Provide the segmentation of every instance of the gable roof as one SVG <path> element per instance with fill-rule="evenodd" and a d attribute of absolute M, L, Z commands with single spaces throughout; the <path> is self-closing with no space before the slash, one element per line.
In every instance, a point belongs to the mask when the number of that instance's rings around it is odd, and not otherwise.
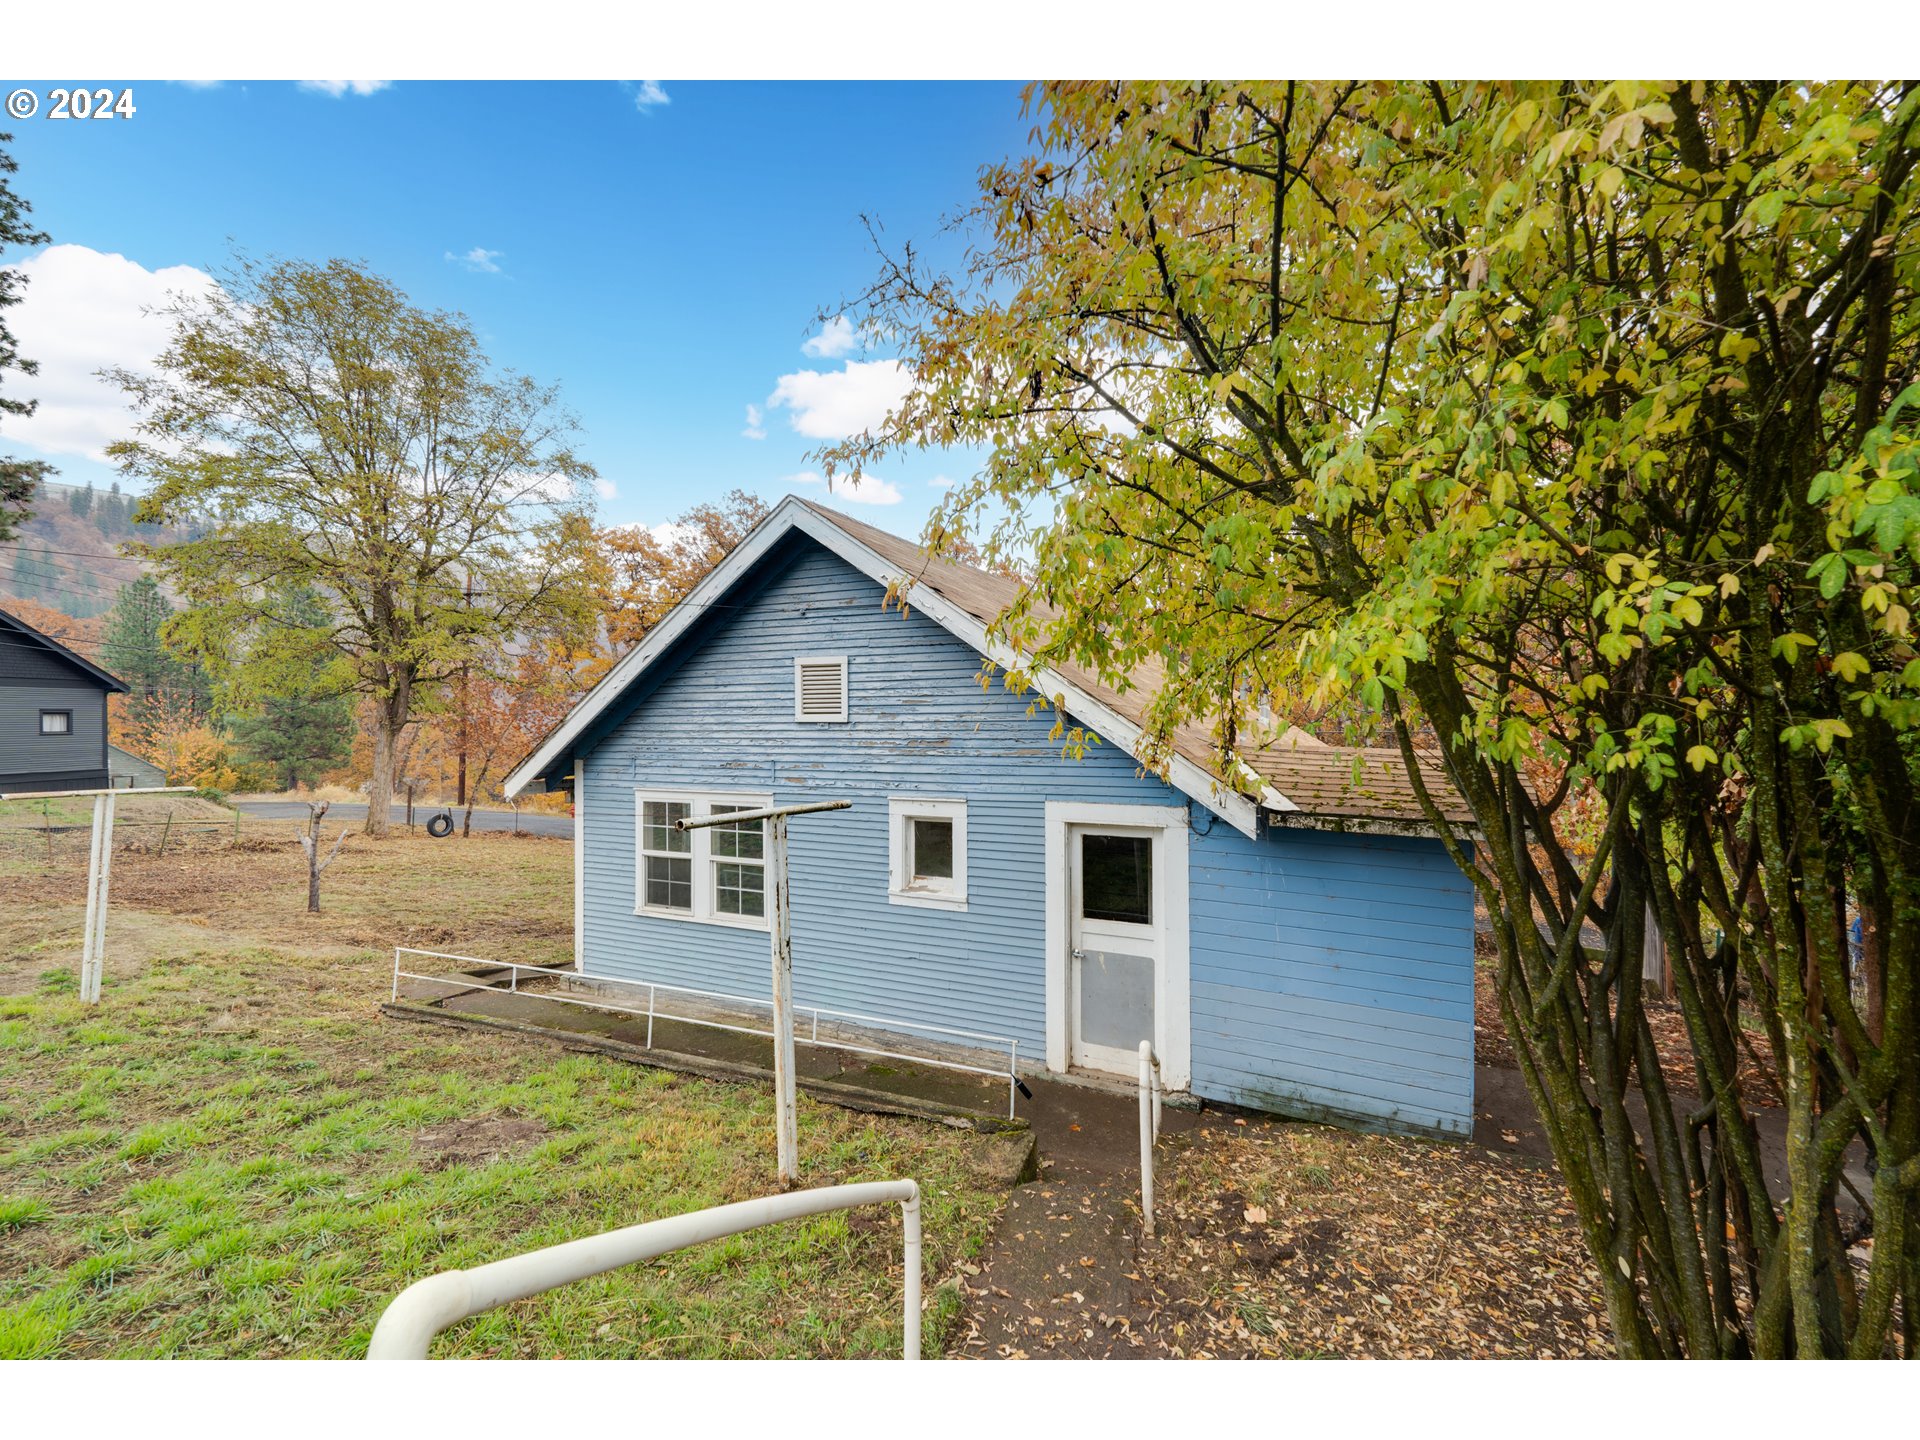
<path fill-rule="evenodd" d="M 923 547 L 807 500 L 791 496 L 781 502 L 646 638 L 613 669 L 505 780 L 509 797 L 557 762 L 631 684 L 785 536 L 799 530 L 882 585 L 896 585 L 907 603 L 1004 669 L 1026 669 L 1034 687 L 1110 743 L 1139 758 L 1147 710 L 1165 675 L 1157 663 L 1139 668 L 1121 690 L 1071 662 L 1031 669 L 988 631 L 1019 594 L 1019 581 L 930 555 Z M 1210 734 L 1190 723 L 1173 731 L 1166 778 L 1175 787 L 1251 837 L 1261 809 L 1297 824 L 1318 821 L 1362 829 L 1370 822 L 1420 828 L 1426 823 L 1397 752 L 1299 744 L 1283 736 L 1241 753 L 1241 786 L 1222 784 Z M 1470 815 L 1438 770 L 1422 764 L 1422 775 L 1448 820 L 1470 821 Z M 1241 792 L 1258 787 L 1258 799 Z"/>
<path fill-rule="evenodd" d="M 87 659 L 5 610 L 0 608 L 0 637 L 5 637 L 7 643 L 22 643 L 20 637 L 50 653 L 111 693 L 126 693 L 129 689 L 127 684 Z"/>

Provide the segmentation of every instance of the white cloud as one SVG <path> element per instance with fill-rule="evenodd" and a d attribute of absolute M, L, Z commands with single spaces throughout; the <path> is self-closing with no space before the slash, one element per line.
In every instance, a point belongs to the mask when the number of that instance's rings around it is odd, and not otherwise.
<path fill-rule="evenodd" d="M 52 246 L 17 264 L 27 281 L 23 301 L 10 316 L 21 354 L 40 363 L 38 376 L 9 377 L 9 387 L 19 398 L 39 400 L 39 410 L 29 418 L 7 417 L 4 433 L 49 454 L 82 456 L 103 462 L 106 444 L 132 435 L 134 420 L 122 391 L 94 373 L 114 366 L 145 373 L 170 339 L 170 323 L 163 315 L 142 312 L 166 306 L 170 293 L 204 293 L 216 287 L 212 276 L 186 264 L 151 271 L 122 256 L 69 244 Z"/>
<path fill-rule="evenodd" d="M 631 83 L 635 86 L 634 95 L 635 106 L 638 110 L 645 112 L 656 106 L 666 106 L 672 102 L 660 82 L 653 80 L 642 80 Z"/>
<path fill-rule="evenodd" d="M 303 80 L 298 82 L 299 88 L 337 99 L 347 95 L 368 96 L 390 87 L 393 82 L 388 80 Z"/>
<path fill-rule="evenodd" d="M 833 359 L 852 353 L 861 343 L 849 319 L 842 315 L 831 318 L 820 333 L 806 340 L 802 346 L 803 353 L 811 357 Z"/>
<path fill-rule="evenodd" d="M 760 407 L 749 403 L 746 407 L 746 425 L 741 433 L 744 438 L 757 441 L 765 439 L 764 416 Z"/>
<path fill-rule="evenodd" d="M 847 361 L 839 372 L 800 371 L 781 376 L 768 402 L 769 408 L 789 407 L 792 428 L 806 437 L 821 439 L 842 439 L 876 427 L 911 389 L 911 378 L 904 363 L 893 359 L 872 361 Z"/>
<path fill-rule="evenodd" d="M 600 498 L 609 500 L 615 498 L 617 491 L 615 483 L 604 478 L 597 478 L 594 482 L 594 489 Z"/>
<path fill-rule="evenodd" d="M 450 251 L 445 252 L 446 261 L 463 264 L 468 270 L 477 273 L 500 273 L 501 268 L 497 261 L 504 256 L 504 252 L 476 246 L 460 255 Z"/>
<path fill-rule="evenodd" d="M 931 488 L 944 491 L 952 488 L 956 482 L 943 474 L 934 476 L 928 483 Z"/>
<path fill-rule="evenodd" d="M 900 503 L 903 497 L 899 489 L 892 483 L 872 475 L 836 477 L 830 485 L 816 472 L 808 471 L 784 477 L 782 484 L 801 487 L 823 487 L 829 490 L 831 498 L 853 504 L 890 505 Z"/>

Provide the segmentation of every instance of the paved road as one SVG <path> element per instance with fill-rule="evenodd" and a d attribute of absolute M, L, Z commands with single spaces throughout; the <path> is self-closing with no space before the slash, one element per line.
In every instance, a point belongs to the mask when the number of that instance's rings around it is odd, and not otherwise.
<path fill-rule="evenodd" d="M 305 802 L 239 799 L 233 802 L 243 814 L 276 819 L 306 819 L 309 812 Z M 524 812 L 517 818 L 520 831 L 543 836 L 571 838 L 574 825 L 570 817 Z M 475 809 L 472 824 L 475 831 L 512 832 L 516 827 L 516 817 L 511 810 Z M 366 803 L 335 802 L 328 810 L 328 821 L 358 822 L 366 819 Z M 418 801 L 414 808 L 415 827 L 422 832 L 428 820 L 442 808 Z M 406 808 L 403 802 L 389 807 L 390 823 L 397 827 L 405 826 Z M 457 834 L 463 818 L 463 812 L 457 809 L 453 812 Z"/>

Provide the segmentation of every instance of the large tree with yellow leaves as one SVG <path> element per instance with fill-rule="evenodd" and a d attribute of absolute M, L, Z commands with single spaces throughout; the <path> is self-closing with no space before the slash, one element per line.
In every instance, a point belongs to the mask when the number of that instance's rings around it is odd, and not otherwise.
<path fill-rule="evenodd" d="M 1492 911 L 1501 1011 L 1596 1261 L 1623 1355 L 1875 1355 L 1920 1352 L 1920 812 L 1914 802 L 1920 671 L 1911 636 L 1920 523 L 1916 185 L 1920 92 L 1911 83 L 1059 85 L 1037 93 L 1037 152 L 984 171 L 969 270 L 932 274 L 911 252 L 889 257 L 856 319 L 900 338 L 917 383 L 882 427 L 822 453 L 844 471 L 901 446 L 976 444 L 990 457 L 933 520 L 934 542 L 970 533 L 1031 564 L 1031 600 L 1002 626 L 1033 657 L 1069 656 L 1118 680 L 1146 658 L 1170 662 L 1151 711 L 1158 730 L 1202 718 L 1231 751 L 1248 706 L 1272 692 L 1360 708 L 1408 746 L 1430 727 L 1476 826 L 1429 817 Z M 1650 1025 L 1640 957 L 1649 924 L 1664 938 L 1692 1050 L 1690 1088 L 1668 1084 Z M 1754 1116 L 1772 1088 L 1785 1100 L 1785 1179 L 1767 1173 Z M 1565 813 L 1577 799 L 1592 810 L 1583 845 Z"/>

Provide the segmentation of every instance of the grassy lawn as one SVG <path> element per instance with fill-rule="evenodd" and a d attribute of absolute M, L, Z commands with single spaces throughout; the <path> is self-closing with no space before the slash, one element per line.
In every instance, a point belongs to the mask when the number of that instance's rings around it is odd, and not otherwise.
<path fill-rule="evenodd" d="M 511 838 L 351 840 L 325 882 L 327 914 L 305 916 L 303 863 L 290 835 L 251 823 L 240 850 L 210 831 L 166 855 L 117 852 L 104 1003 L 86 1008 L 75 999 L 85 842 L 48 859 L 41 837 L 0 834 L 0 1297 L 0 1356 L 359 1356 L 383 1304 L 413 1279 L 602 1230 L 773 1191 L 771 1098 L 759 1090 L 676 1077 L 510 1039 L 381 1019 L 394 943 L 554 964 L 570 954 L 570 848 L 563 842 Z M 897 1354 L 901 1274 L 898 1212 L 875 1210 L 770 1228 L 577 1285 L 473 1320 L 441 1339 L 435 1354 L 471 1356 L 848 1356 Z M 933 1288 L 980 1248 L 1004 1197 L 1004 1141 L 841 1111 L 801 1097 L 801 1153 L 808 1184 L 913 1176 L 925 1189 L 929 1351 L 937 1353 L 957 1305 L 952 1288 Z"/>

